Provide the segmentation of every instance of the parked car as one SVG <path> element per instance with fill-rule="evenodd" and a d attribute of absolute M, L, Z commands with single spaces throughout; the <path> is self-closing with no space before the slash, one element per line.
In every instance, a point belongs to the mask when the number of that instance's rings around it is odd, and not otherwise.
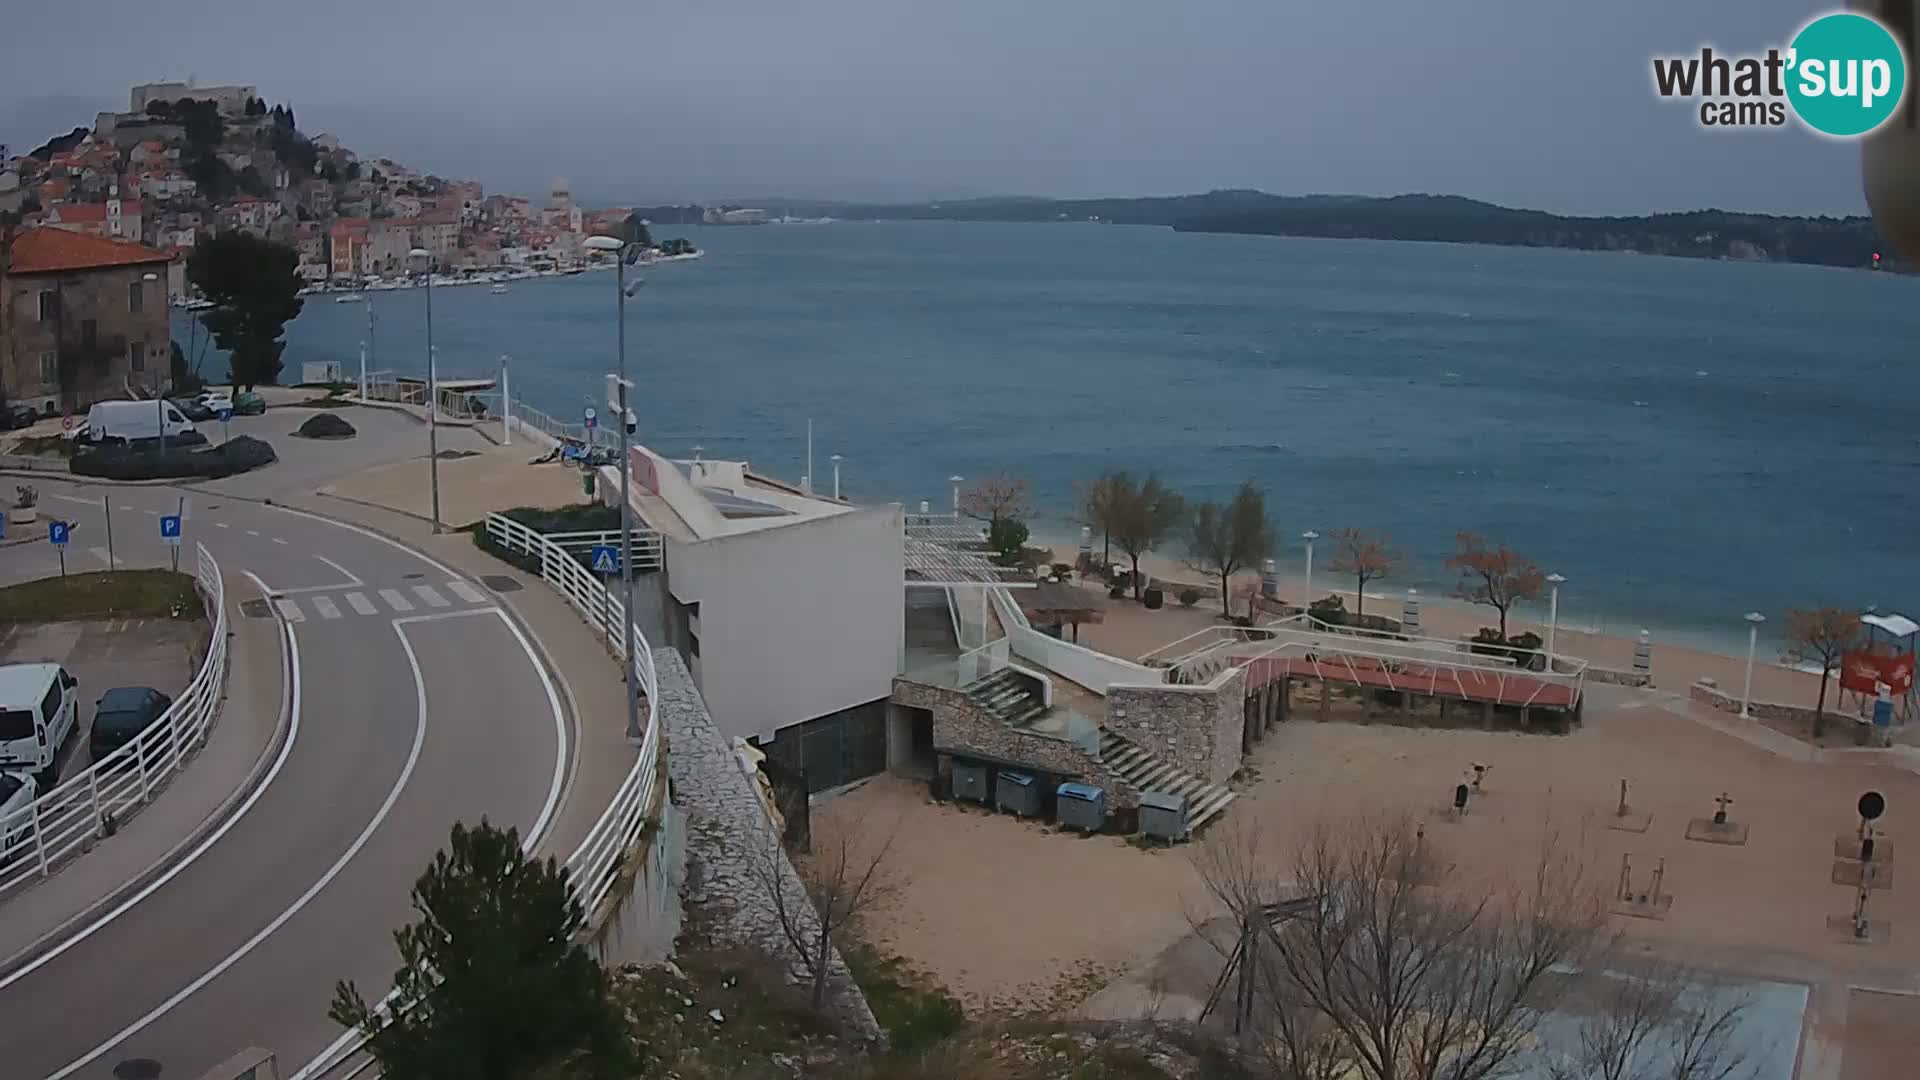
<path fill-rule="evenodd" d="M 77 724 L 77 682 L 62 666 L 52 663 L 0 665 L 0 769 L 37 773 L 43 787 L 50 787 L 56 777 L 58 752 Z"/>
<path fill-rule="evenodd" d="M 32 407 L 25 405 L 6 405 L 0 408 L 0 431 L 24 429 L 31 426 L 39 420 L 40 416 Z"/>
<path fill-rule="evenodd" d="M 172 703 L 170 696 L 148 687 L 119 687 L 107 690 L 97 702 L 89 740 L 92 761 L 98 763 L 119 748 L 132 741 L 158 721 Z"/>
<path fill-rule="evenodd" d="M 228 391 L 220 390 L 208 390 L 195 397 L 195 401 L 208 410 L 210 414 L 233 409 L 234 405 L 232 394 Z"/>
<path fill-rule="evenodd" d="M 213 410 L 200 403 L 198 399 L 180 398 L 169 399 L 188 420 L 198 423 L 215 419 Z"/>
<path fill-rule="evenodd" d="M 171 441 L 183 441 L 196 433 L 192 424 L 171 402 L 135 401 L 122 400 L 95 403 L 82 423 L 75 426 L 69 434 L 71 438 L 98 443 L 127 443 L 157 440 L 163 435 Z"/>
<path fill-rule="evenodd" d="M 0 772 L 0 865 L 7 861 L 12 850 L 32 834 L 31 815 L 23 813 L 37 796 L 38 787 L 31 774 Z"/>
<path fill-rule="evenodd" d="M 234 409 L 237 415 L 263 415 L 267 408 L 264 398 L 257 394 L 251 393 L 242 393 L 234 399 Z"/>

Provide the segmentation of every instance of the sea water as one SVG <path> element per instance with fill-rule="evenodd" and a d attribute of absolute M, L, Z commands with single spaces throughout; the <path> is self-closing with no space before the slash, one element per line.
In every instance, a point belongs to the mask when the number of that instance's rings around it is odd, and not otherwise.
<path fill-rule="evenodd" d="M 1075 487 L 1110 467 L 1157 473 L 1192 499 L 1225 498 L 1244 479 L 1260 483 L 1284 537 L 1283 566 L 1300 571 L 1299 532 L 1355 526 L 1387 531 L 1411 559 L 1406 572 L 1379 587 L 1445 590 L 1455 533 L 1475 530 L 1564 575 L 1564 625 L 1745 647 L 1744 611 L 1759 609 L 1778 627 L 1788 606 L 1832 606 L 1920 612 L 1914 485 L 1920 474 L 1920 280 L 1860 271 L 1501 247 L 1182 234 L 1154 227 L 847 222 L 823 227 L 658 228 L 706 249 L 705 259 L 652 268 L 628 309 L 628 357 L 643 440 L 666 454 L 741 458 L 790 481 L 804 473 L 806 421 L 813 420 L 815 486 L 831 485 L 830 454 L 843 454 L 843 489 L 857 501 L 950 504 L 948 477 L 1005 470 L 1028 479 L 1044 535 L 1072 538 Z M 499 296 L 480 286 L 434 290 L 434 333 L 443 375 L 493 375 L 500 354 L 511 354 L 515 395 L 568 420 L 598 401 L 614 358 L 614 282 L 608 273 L 518 283 Z M 309 360 L 336 360 L 354 372 L 367 311 L 317 296 L 289 330 L 288 377 Z M 376 292 L 375 369 L 425 370 L 423 292 Z"/>

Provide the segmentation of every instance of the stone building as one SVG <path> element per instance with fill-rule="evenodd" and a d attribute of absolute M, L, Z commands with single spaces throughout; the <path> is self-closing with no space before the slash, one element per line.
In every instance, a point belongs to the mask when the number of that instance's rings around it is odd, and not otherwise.
<path fill-rule="evenodd" d="M 44 414 L 82 410 L 97 400 L 128 397 L 133 388 L 159 386 L 166 378 L 170 349 L 167 284 L 170 256 L 139 244 L 57 228 L 16 229 L 0 225 L 0 400 L 30 405 Z"/>

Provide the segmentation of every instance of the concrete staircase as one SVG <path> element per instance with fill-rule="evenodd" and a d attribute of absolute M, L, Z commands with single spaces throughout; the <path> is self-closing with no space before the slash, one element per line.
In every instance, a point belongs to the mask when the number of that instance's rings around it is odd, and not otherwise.
<path fill-rule="evenodd" d="M 966 687 L 965 692 L 971 700 L 993 715 L 1013 726 L 1025 726 L 1048 711 L 1034 682 L 1010 668 L 1003 669 Z"/>
<path fill-rule="evenodd" d="M 1110 731 L 1103 730 L 1100 748 L 1102 762 L 1144 792 L 1162 792 L 1185 796 L 1187 803 L 1189 828 L 1195 830 L 1221 813 L 1238 795 L 1223 785 L 1210 783 L 1158 759 L 1133 742 Z"/>

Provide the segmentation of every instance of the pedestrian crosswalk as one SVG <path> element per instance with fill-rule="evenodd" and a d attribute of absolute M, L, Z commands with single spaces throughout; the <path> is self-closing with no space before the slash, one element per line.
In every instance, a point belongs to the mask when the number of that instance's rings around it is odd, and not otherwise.
<path fill-rule="evenodd" d="M 412 585 L 406 593 L 397 588 L 343 591 L 336 597 L 320 593 L 275 597 L 271 603 L 287 622 L 305 622 L 311 618 L 326 621 L 352 617 L 412 613 L 419 609 L 442 610 L 461 605 L 479 605 L 492 603 L 488 595 L 468 582 L 456 579 L 444 582 L 438 587 L 431 584 Z"/>

